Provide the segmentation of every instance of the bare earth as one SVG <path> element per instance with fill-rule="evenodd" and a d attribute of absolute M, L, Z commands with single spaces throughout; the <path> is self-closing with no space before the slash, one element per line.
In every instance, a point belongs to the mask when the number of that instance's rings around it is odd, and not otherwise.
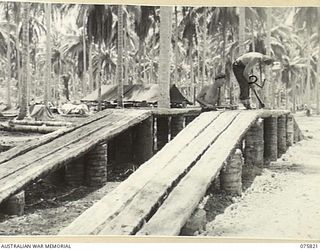
<path fill-rule="evenodd" d="M 296 119 L 306 138 L 289 149 L 286 154 L 269 168 L 263 170 L 262 174 L 256 177 L 252 185 L 243 193 L 241 197 L 234 199 L 232 204 L 225 209 L 224 213 L 217 215 L 214 220 L 207 224 L 206 231 L 201 234 L 205 235 L 219 237 L 273 239 L 320 239 L 320 126 L 320 116 L 309 117 L 297 115 Z"/>
<path fill-rule="evenodd" d="M 263 169 L 262 174 L 256 177 L 252 185 L 244 191 L 241 197 L 234 198 L 227 196 L 222 192 L 218 192 L 210 196 L 206 206 L 208 223 L 205 230 L 200 236 L 228 237 L 237 238 L 282 239 L 320 239 L 320 129 L 320 116 L 309 117 L 298 115 L 296 119 L 306 138 L 289 149 L 286 154 L 268 169 Z M 55 235 L 93 204 L 117 186 L 119 182 L 108 182 L 107 185 L 99 189 L 93 189 L 85 187 L 74 188 L 63 186 L 56 187 L 47 182 L 40 182 L 29 187 L 26 193 L 26 210 L 23 216 L 11 216 L 0 214 L 0 235 Z"/>

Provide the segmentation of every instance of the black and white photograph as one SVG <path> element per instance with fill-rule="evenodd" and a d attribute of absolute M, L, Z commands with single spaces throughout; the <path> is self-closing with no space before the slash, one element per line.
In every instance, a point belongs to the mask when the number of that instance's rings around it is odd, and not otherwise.
<path fill-rule="evenodd" d="M 143 238 L 176 236 L 175 239 L 231 239 L 235 242 L 242 239 L 320 241 L 320 6 L 213 6 L 180 5 L 162 6 L 126 4 L 29 2 L 0 1 L 0 236 L 51 236 L 64 237 L 79 236 L 78 241 L 88 236 L 114 236 Z"/>

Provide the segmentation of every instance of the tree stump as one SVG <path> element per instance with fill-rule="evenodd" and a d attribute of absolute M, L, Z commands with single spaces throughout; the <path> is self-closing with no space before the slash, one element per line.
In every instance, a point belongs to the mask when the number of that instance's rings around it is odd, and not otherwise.
<path fill-rule="evenodd" d="M 79 157 L 79 158 L 65 165 L 65 180 L 67 185 L 74 186 L 79 186 L 83 184 L 84 182 L 85 165 L 83 157 Z"/>
<path fill-rule="evenodd" d="M 237 149 L 234 154 L 228 162 L 226 166 L 221 170 L 220 175 L 220 183 L 221 189 L 226 191 L 228 194 L 235 195 L 241 195 L 242 189 L 242 177 L 241 179 L 242 173 L 243 159 L 241 150 Z"/>
<path fill-rule="evenodd" d="M 293 116 L 292 114 L 288 114 L 287 116 L 286 123 L 287 128 L 286 137 L 286 141 L 287 147 L 289 147 L 293 145 L 294 139 L 294 129 Z"/>
<path fill-rule="evenodd" d="M 264 136 L 263 121 L 259 120 L 250 128 L 245 137 L 245 149 L 244 147 L 245 154 L 244 152 L 245 156 L 244 164 L 249 167 L 256 166 L 260 167 L 263 166 L 264 147 Z"/>
<path fill-rule="evenodd" d="M 1 204 L 2 208 L 2 211 L 6 214 L 12 215 L 16 215 L 20 216 L 23 215 L 25 207 L 25 193 L 23 190 L 18 193 L 10 197 Z"/>
<path fill-rule="evenodd" d="M 125 163 L 132 162 L 133 157 L 132 146 L 133 148 L 132 132 L 132 128 L 129 128 L 117 136 L 113 141 L 114 150 L 115 154 L 115 160 L 117 164 L 121 164 Z"/>
<path fill-rule="evenodd" d="M 253 180 L 256 175 L 257 169 L 262 167 L 264 163 L 264 135 L 263 122 L 260 118 L 255 124 L 253 124 L 246 134 L 245 138 L 244 157 L 244 164 L 242 170 L 242 179 L 243 183 L 246 186 L 251 184 Z"/>
<path fill-rule="evenodd" d="M 157 139 L 157 151 L 161 150 L 162 147 L 168 142 L 169 128 L 169 120 L 167 116 L 158 116 L 157 119 L 157 131 L 156 135 Z"/>
<path fill-rule="evenodd" d="M 277 135 L 278 137 L 277 130 L 278 125 L 277 122 L 277 117 L 269 117 L 264 120 L 264 155 L 265 163 L 268 164 L 272 161 L 276 161 L 277 160 L 278 152 L 278 140 Z"/>
<path fill-rule="evenodd" d="M 86 158 L 86 182 L 88 186 L 95 187 L 99 187 L 104 185 L 107 181 L 107 147 L 108 147 L 107 143 L 99 143 L 94 149 L 87 153 Z"/>
<path fill-rule="evenodd" d="M 184 127 L 184 116 L 182 115 L 175 115 L 177 116 L 172 116 L 171 119 L 171 139 L 173 139 Z"/>
<path fill-rule="evenodd" d="M 151 117 L 134 127 L 133 132 L 133 156 L 134 162 L 136 165 L 140 165 L 151 158 L 153 155 L 153 118 Z"/>
<path fill-rule="evenodd" d="M 284 115 L 282 115 L 278 117 L 277 124 L 278 143 L 277 145 L 278 149 L 278 157 L 279 157 L 287 151 L 287 146 L 286 129 L 287 125 L 286 122 L 286 116 Z"/>
<path fill-rule="evenodd" d="M 185 117 L 185 126 L 186 126 L 194 120 L 197 116 L 198 115 L 188 115 L 186 116 Z"/>

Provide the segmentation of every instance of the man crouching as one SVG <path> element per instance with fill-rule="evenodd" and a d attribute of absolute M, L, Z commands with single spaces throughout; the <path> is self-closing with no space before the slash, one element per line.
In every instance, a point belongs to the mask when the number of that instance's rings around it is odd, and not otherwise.
<path fill-rule="evenodd" d="M 196 100 L 200 105 L 202 107 L 202 111 L 217 110 L 216 108 L 219 97 L 219 88 L 225 84 L 226 80 L 225 81 L 226 75 L 221 73 L 216 76 L 214 81 L 211 85 L 207 85 L 202 88 L 200 92 L 197 96 Z"/>

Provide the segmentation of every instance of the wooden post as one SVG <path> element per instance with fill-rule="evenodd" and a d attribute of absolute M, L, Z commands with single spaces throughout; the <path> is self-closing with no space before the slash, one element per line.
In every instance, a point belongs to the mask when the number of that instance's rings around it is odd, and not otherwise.
<path fill-rule="evenodd" d="M 295 143 L 298 142 L 303 139 L 303 137 L 302 133 L 295 120 L 293 119 L 294 135 L 294 141 Z"/>
<path fill-rule="evenodd" d="M 65 169 L 65 180 L 67 184 L 67 185 L 74 186 L 79 186 L 83 184 L 84 182 L 84 159 L 83 157 L 79 157 L 79 158 L 74 160 L 73 162 L 66 164 Z"/>
<path fill-rule="evenodd" d="M 171 125 L 170 123 L 171 129 L 171 139 L 173 139 L 184 127 L 184 116 L 182 115 L 175 115 L 177 116 L 172 116 L 171 119 Z"/>
<path fill-rule="evenodd" d="M 194 120 L 197 116 L 198 115 L 187 115 L 189 116 L 185 116 L 185 126 L 186 126 Z"/>
<path fill-rule="evenodd" d="M 277 159 L 278 154 L 277 152 L 278 148 L 277 129 L 277 117 L 269 117 L 264 120 L 264 155 L 265 163 L 269 163 L 272 161 L 276 161 Z"/>
<path fill-rule="evenodd" d="M 286 123 L 287 128 L 286 137 L 286 141 L 287 147 L 292 146 L 294 141 L 294 130 L 293 126 L 294 128 L 293 121 L 293 116 L 292 114 L 288 114 L 287 116 Z"/>
<path fill-rule="evenodd" d="M 282 115 L 278 117 L 277 124 L 278 143 L 278 157 L 279 157 L 287 151 L 287 147 L 286 132 L 286 116 L 284 115 Z"/>
<path fill-rule="evenodd" d="M 259 119 L 255 124 L 253 124 L 246 134 L 245 138 L 244 157 L 244 165 L 242 169 L 242 181 L 244 186 L 250 186 L 256 175 L 260 172 L 258 168 L 262 167 L 264 163 L 264 137 L 263 120 Z"/>
<path fill-rule="evenodd" d="M 259 120 L 250 128 L 245 137 L 245 150 L 244 148 L 245 154 L 244 152 L 245 156 L 244 164 L 248 167 L 256 166 L 259 167 L 263 166 L 264 147 L 264 133 L 263 124 L 262 120 Z"/>
<path fill-rule="evenodd" d="M 65 180 L 65 170 L 64 168 L 60 168 L 48 174 L 44 179 L 44 181 L 52 184 L 57 186 L 58 185 L 62 184 Z"/>
<path fill-rule="evenodd" d="M 157 119 L 157 151 L 161 150 L 162 147 L 168 142 L 169 128 L 169 124 L 168 117 L 166 116 L 158 116 Z"/>
<path fill-rule="evenodd" d="M 12 215 L 16 215 L 20 216 L 24 213 L 25 205 L 25 193 L 23 190 L 18 193 L 10 197 L 1 204 L 2 208 L 2 211 L 6 214 Z"/>
<path fill-rule="evenodd" d="M 242 189 L 242 178 L 241 180 L 242 173 L 243 159 L 241 150 L 237 149 L 236 151 L 225 167 L 221 170 L 220 175 L 220 185 L 221 189 L 225 190 L 228 194 L 235 195 L 241 195 Z"/>
<path fill-rule="evenodd" d="M 135 164 L 140 165 L 151 158 L 153 155 L 153 119 L 154 118 L 150 117 L 138 125 L 136 125 L 133 131 L 133 159 Z"/>
<path fill-rule="evenodd" d="M 99 143 L 94 149 L 87 153 L 86 158 L 86 182 L 88 186 L 99 187 L 104 185 L 107 181 L 107 147 L 108 147 L 107 143 Z"/>

